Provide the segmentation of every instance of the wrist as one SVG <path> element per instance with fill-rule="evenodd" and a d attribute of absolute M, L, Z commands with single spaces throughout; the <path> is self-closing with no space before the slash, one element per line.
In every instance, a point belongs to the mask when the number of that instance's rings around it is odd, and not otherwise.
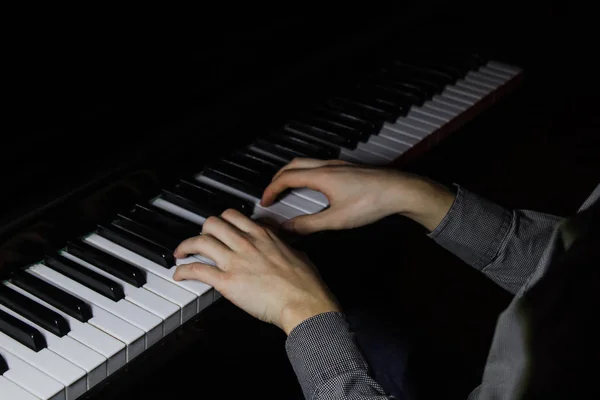
<path fill-rule="evenodd" d="M 456 193 L 449 188 L 434 181 L 418 176 L 404 176 L 401 184 L 397 185 L 394 198 L 402 199 L 396 208 L 396 213 L 411 219 L 423 226 L 429 231 L 433 231 L 443 219 L 449 211 L 456 197 Z"/>
<path fill-rule="evenodd" d="M 327 312 L 340 312 L 341 310 L 339 306 L 333 302 L 328 301 L 314 304 L 306 304 L 290 305 L 283 308 L 280 319 L 280 328 L 289 336 L 293 329 L 304 321 L 314 316 Z"/>

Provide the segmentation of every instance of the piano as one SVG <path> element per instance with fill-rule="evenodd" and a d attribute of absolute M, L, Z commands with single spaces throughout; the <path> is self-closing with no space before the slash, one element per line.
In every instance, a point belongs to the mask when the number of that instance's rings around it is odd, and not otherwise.
<path fill-rule="evenodd" d="M 303 105 L 275 114 L 268 127 L 259 127 L 247 120 L 247 133 L 235 135 L 240 125 L 222 123 L 221 130 L 205 134 L 198 126 L 198 117 L 189 112 L 176 123 L 161 123 L 150 135 L 157 135 L 158 139 L 135 137 L 132 144 L 142 148 L 136 154 L 105 149 L 99 135 L 66 139 L 64 147 L 93 150 L 94 145 L 106 161 L 98 174 L 79 170 L 78 162 L 41 151 L 36 168 L 57 168 L 62 161 L 73 175 L 88 173 L 88 180 L 74 187 L 53 182 L 54 188 L 46 193 L 50 200 L 10 196 L 13 214 L 4 216 L 0 240 L 0 400 L 40 399 L 67 400 L 96 398 L 115 382 L 126 384 L 129 374 L 141 370 L 151 355 L 187 345 L 185 337 L 198 333 L 189 327 L 225 301 L 212 287 L 200 282 L 176 282 L 171 278 L 177 264 L 205 258 L 199 255 L 176 261 L 171 254 L 181 240 L 199 233 L 206 218 L 232 207 L 255 219 L 277 224 L 295 216 L 319 212 L 328 206 L 323 194 L 306 188 L 289 191 L 270 207 L 261 207 L 258 203 L 263 189 L 277 170 L 296 157 L 340 159 L 359 164 L 400 168 L 406 166 L 518 87 L 525 75 L 521 67 L 481 52 L 440 46 L 380 52 L 373 58 L 374 39 L 351 54 L 360 54 L 364 63 L 350 66 L 340 57 L 349 74 L 337 80 L 320 71 L 322 81 L 332 83 Z M 35 184 L 35 169 L 21 185 Z M 164 141 L 170 135 L 190 141 Z M 222 114 L 214 113 L 215 120 L 230 112 L 226 106 Z M 211 138 L 202 150 L 202 139 Z M 108 120 L 98 130 L 111 126 Z"/>

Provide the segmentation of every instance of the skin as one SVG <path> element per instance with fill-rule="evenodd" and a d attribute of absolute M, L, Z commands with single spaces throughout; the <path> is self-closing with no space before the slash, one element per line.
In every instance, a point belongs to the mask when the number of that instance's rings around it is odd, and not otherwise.
<path fill-rule="evenodd" d="M 288 335 L 301 322 L 322 312 L 341 312 L 338 302 L 319 276 L 318 271 L 306 256 L 286 245 L 272 229 L 248 218 L 235 210 L 227 210 L 221 216 L 208 218 L 203 226 L 202 235 L 184 240 L 174 252 L 175 258 L 183 258 L 190 254 L 199 254 L 214 260 L 216 266 L 199 263 L 181 265 L 175 270 L 174 279 L 178 281 L 189 279 L 202 281 L 212 286 L 231 302 L 260 320 L 276 325 Z M 361 166 L 337 160 L 296 159 L 277 172 L 264 192 L 261 205 L 269 207 L 285 189 L 307 187 L 322 192 L 329 200 L 330 206 L 319 213 L 296 217 L 286 222 L 282 227 L 297 234 L 308 234 L 320 231 L 349 229 L 366 225 L 393 214 L 398 214 L 414 220 L 430 231 L 438 226 L 454 202 L 455 194 L 447 188 L 425 178 L 394 170 Z"/>

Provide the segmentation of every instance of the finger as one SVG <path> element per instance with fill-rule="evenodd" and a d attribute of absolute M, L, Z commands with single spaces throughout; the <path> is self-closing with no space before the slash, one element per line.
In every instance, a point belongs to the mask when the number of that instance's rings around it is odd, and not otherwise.
<path fill-rule="evenodd" d="M 282 224 L 282 227 L 287 230 L 300 234 L 308 234 L 321 231 L 338 229 L 339 221 L 339 217 L 335 211 L 329 208 L 314 214 L 298 216 L 288 220 Z"/>
<path fill-rule="evenodd" d="M 308 187 L 312 189 L 321 191 L 321 171 L 314 169 L 293 169 L 282 172 L 278 178 L 273 181 L 265 188 L 261 202 L 262 207 L 271 205 L 276 198 L 284 191 L 290 188 Z"/>
<path fill-rule="evenodd" d="M 220 267 L 230 257 L 232 250 L 213 236 L 206 234 L 201 234 L 201 235 L 189 238 L 181 242 L 174 252 L 174 256 L 177 258 L 184 258 L 191 254 L 199 254 L 215 261 Z"/>
<path fill-rule="evenodd" d="M 247 238 L 243 231 L 223 218 L 211 217 L 204 221 L 202 233 L 208 235 L 212 236 L 236 252 L 242 251 L 243 249 L 247 248 Z"/>
<path fill-rule="evenodd" d="M 259 227 L 259 224 L 237 210 L 235 209 L 227 209 L 222 213 L 221 217 L 222 219 L 238 229 L 243 232 L 250 233 L 258 227 Z"/>
<path fill-rule="evenodd" d="M 189 280 L 197 280 L 216 288 L 221 286 L 220 283 L 226 273 L 213 266 L 197 262 L 196 263 L 182 264 L 177 267 L 172 278 L 176 281 Z"/>
<path fill-rule="evenodd" d="M 315 168 L 327 165 L 330 160 L 326 160 L 309 158 L 294 158 L 293 160 L 284 166 L 273 176 L 272 181 L 276 179 L 282 173 L 287 170 L 294 169 L 306 169 Z"/>

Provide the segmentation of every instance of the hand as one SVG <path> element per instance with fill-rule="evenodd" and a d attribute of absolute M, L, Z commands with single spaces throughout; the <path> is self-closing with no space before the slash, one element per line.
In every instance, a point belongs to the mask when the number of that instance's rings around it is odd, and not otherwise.
<path fill-rule="evenodd" d="M 306 319 L 317 314 L 330 311 L 340 311 L 339 305 L 322 280 L 315 268 L 303 254 L 290 248 L 277 237 L 269 228 L 262 226 L 235 210 L 229 208 L 220 217 L 210 217 L 204 223 L 201 235 L 183 241 L 174 252 L 175 258 L 183 258 L 191 254 L 198 254 L 215 261 L 216 267 L 198 262 L 178 266 L 173 277 L 177 281 L 188 279 L 198 280 L 212 286 L 235 305 L 262 321 L 274 324 L 289 334 L 293 328 Z"/>
<path fill-rule="evenodd" d="M 325 230 L 337 230 L 354 228 L 369 224 L 387 216 L 398 213 L 413 219 L 431 230 L 437 226 L 452 204 L 455 196 L 449 190 L 421 177 L 396 170 L 357 165 L 340 160 L 299 159 L 294 160 L 277 172 L 264 192 L 260 205 L 267 206 L 272 204 L 280 193 L 288 189 L 306 187 L 322 192 L 329 200 L 329 207 L 322 211 L 314 214 L 295 217 L 285 222 L 283 228 L 302 234 L 306 234 Z"/>

